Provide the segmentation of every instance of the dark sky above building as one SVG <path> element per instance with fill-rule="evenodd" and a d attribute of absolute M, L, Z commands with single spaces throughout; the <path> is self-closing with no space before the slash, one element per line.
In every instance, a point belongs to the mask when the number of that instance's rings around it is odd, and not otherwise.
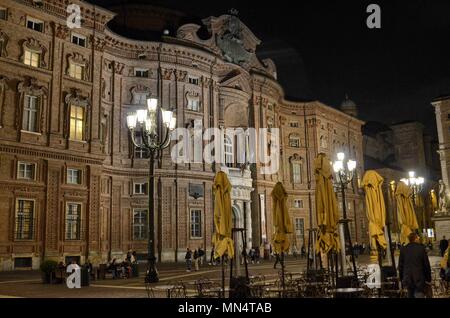
<path fill-rule="evenodd" d="M 240 19 L 263 41 L 257 52 L 260 57 L 272 57 L 278 67 L 278 78 L 285 89 L 286 95 L 301 99 L 316 99 L 338 108 L 346 93 L 359 106 L 361 120 L 381 120 L 387 124 L 408 120 L 418 120 L 423 122 L 430 133 L 435 134 L 434 111 L 429 101 L 438 96 L 450 94 L 450 56 L 447 44 L 450 32 L 450 0 L 376 1 L 353 0 L 339 1 L 287 1 L 283 0 L 271 1 L 233 0 L 224 1 L 188 0 L 129 0 L 89 0 L 106 8 L 110 4 L 146 3 L 179 10 L 199 18 L 227 13 L 231 8 L 237 8 Z M 369 29 L 366 24 L 367 17 L 366 8 L 371 2 L 381 6 L 381 29 Z"/>

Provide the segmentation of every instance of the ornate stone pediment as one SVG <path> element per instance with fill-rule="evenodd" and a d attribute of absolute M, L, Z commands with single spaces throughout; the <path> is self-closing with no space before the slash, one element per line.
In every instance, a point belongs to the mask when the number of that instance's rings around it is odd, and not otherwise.
<path fill-rule="evenodd" d="M 38 85 L 37 83 L 37 79 L 33 77 L 28 77 L 27 75 L 24 80 L 18 83 L 17 89 L 19 93 L 29 94 L 34 96 L 38 96 L 47 95 L 48 91 L 47 88 Z"/>
<path fill-rule="evenodd" d="M 148 98 L 149 97 L 151 96 L 151 92 L 150 88 L 141 84 L 138 84 L 138 85 L 131 87 L 130 92 L 131 95 L 130 104 L 138 104 L 137 101 L 138 99 L 137 95 L 140 94 L 146 94 Z"/>
<path fill-rule="evenodd" d="M 209 39 L 203 40 L 198 36 L 198 32 L 201 27 L 195 24 L 187 24 L 180 27 L 177 32 L 177 37 L 184 40 L 196 43 L 222 56 L 228 62 L 244 66 L 248 66 L 254 61 L 256 46 L 260 44 L 260 40 L 242 23 L 236 15 L 236 11 L 230 14 L 223 15 L 219 17 L 209 17 L 202 20 L 210 35 Z"/>
<path fill-rule="evenodd" d="M 303 162 L 303 158 L 299 155 L 296 153 L 295 153 L 290 157 L 289 158 L 289 162 L 292 163 L 301 163 Z"/>
<path fill-rule="evenodd" d="M 237 72 L 230 72 L 229 74 L 224 77 L 220 83 L 221 88 L 222 87 L 228 87 L 240 90 L 246 92 L 250 94 L 252 90 L 252 89 L 249 83 L 250 83 L 250 79 L 246 78 L 246 76 L 241 73 Z"/>
<path fill-rule="evenodd" d="M 65 101 L 66 105 L 73 105 L 85 107 L 89 108 L 90 106 L 90 101 L 89 97 L 86 97 L 81 95 L 81 91 L 78 89 L 72 89 L 67 93 L 65 97 Z"/>

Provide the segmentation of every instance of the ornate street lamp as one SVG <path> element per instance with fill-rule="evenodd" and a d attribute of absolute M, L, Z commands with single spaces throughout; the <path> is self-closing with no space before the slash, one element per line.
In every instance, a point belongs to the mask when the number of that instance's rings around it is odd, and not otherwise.
<path fill-rule="evenodd" d="M 352 257 L 353 272 L 355 281 L 357 281 L 357 277 L 356 266 L 348 223 L 352 220 L 347 219 L 345 195 L 345 191 L 354 178 L 356 166 L 356 161 L 350 160 L 345 161 L 345 154 L 341 152 L 337 154 L 337 160 L 332 165 L 336 177 L 334 185 L 336 190 L 341 192 L 342 197 L 343 219 L 339 221 L 339 230 L 341 246 L 341 258 L 342 266 L 341 270 L 344 277 L 347 276 L 346 259 L 346 239 L 348 239 L 349 245 L 349 250 Z"/>
<path fill-rule="evenodd" d="M 159 282 L 158 273 L 156 267 L 155 247 L 154 202 L 154 168 L 155 154 L 160 154 L 162 150 L 168 147 L 170 143 L 170 133 L 176 126 L 176 119 L 173 115 L 172 111 L 162 109 L 158 104 L 158 99 L 154 98 L 149 98 L 147 102 L 148 109 L 140 109 L 127 115 L 127 125 L 130 131 L 132 141 L 135 146 L 142 149 L 146 149 L 149 153 L 149 186 L 148 195 L 149 199 L 148 204 L 147 225 L 148 223 L 148 265 L 146 277 L 145 279 L 147 283 Z M 140 134 L 141 139 L 139 142 L 136 134 Z"/>
<path fill-rule="evenodd" d="M 416 205 L 416 200 L 419 196 L 420 192 L 422 191 L 425 180 L 423 177 L 415 177 L 416 174 L 415 171 L 409 171 L 408 174 L 408 178 L 404 178 L 400 180 L 410 187 L 412 191 L 413 201 L 413 202 L 415 209 L 419 207 L 420 206 Z M 422 219 L 422 226 L 424 230 L 425 228 L 425 216 L 423 212 Z"/>

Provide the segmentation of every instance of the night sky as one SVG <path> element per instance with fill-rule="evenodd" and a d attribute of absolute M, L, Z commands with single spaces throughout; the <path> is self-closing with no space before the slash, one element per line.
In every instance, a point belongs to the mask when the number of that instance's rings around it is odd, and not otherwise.
<path fill-rule="evenodd" d="M 283 1 L 279 0 L 268 2 L 245 0 L 212 1 L 192 0 L 173 0 L 157 1 L 147 0 L 142 2 L 160 5 L 181 11 L 200 18 L 227 13 L 230 8 L 237 8 L 240 19 L 263 41 L 256 53 L 261 58 L 271 57 L 278 67 L 278 79 L 285 89 L 286 95 L 299 99 L 316 99 L 338 108 L 346 93 L 358 105 L 361 119 L 382 121 L 388 124 L 408 120 L 419 120 L 425 124 L 429 133 L 435 135 L 434 111 L 429 101 L 438 96 L 450 94 L 450 52 L 447 44 L 450 34 L 450 1 L 425 0 L 409 1 Z M 381 6 L 381 29 L 368 29 L 366 25 L 366 8 L 371 2 Z M 106 8 L 111 2 L 126 4 L 130 1 L 89 0 Z"/>

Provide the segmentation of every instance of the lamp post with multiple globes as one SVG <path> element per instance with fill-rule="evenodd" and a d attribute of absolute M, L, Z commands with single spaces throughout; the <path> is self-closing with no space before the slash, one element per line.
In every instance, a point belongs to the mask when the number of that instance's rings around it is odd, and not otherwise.
<path fill-rule="evenodd" d="M 416 175 L 415 171 L 409 171 L 408 174 L 408 178 L 404 178 L 400 180 L 410 187 L 412 191 L 412 197 L 414 206 L 416 209 L 419 207 L 416 203 L 417 198 L 418 198 L 421 191 L 422 191 L 425 180 L 423 177 L 418 177 L 414 176 Z M 422 210 L 422 229 L 425 229 L 425 212 L 424 214 L 425 209 L 423 207 Z"/>
<path fill-rule="evenodd" d="M 145 280 L 149 283 L 159 282 L 158 273 L 156 268 L 155 245 L 154 204 L 154 171 L 155 155 L 161 154 L 162 150 L 168 147 L 170 143 L 170 133 L 176 126 L 176 119 L 173 115 L 172 111 L 162 109 L 158 104 L 158 99 L 150 97 L 147 101 L 147 109 L 140 109 L 127 115 L 127 123 L 130 133 L 132 142 L 136 147 L 147 150 L 149 154 L 149 169 L 148 204 L 147 222 L 148 228 L 148 266 Z M 140 135 L 140 140 L 138 140 L 137 135 Z"/>
<path fill-rule="evenodd" d="M 341 192 L 342 200 L 343 218 L 339 222 L 339 231 L 341 246 L 341 264 L 342 262 L 341 272 L 344 277 L 347 277 L 346 258 L 346 238 L 349 243 L 349 250 L 352 257 L 353 272 L 356 282 L 357 278 L 356 266 L 348 223 L 351 221 L 347 217 L 345 194 L 345 191 L 354 178 L 356 166 L 356 161 L 350 159 L 345 161 L 345 154 L 341 152 L 337 154 L 337 160 L 333 162 L 332 166 L 336 177 L 334 187 Z"/>

